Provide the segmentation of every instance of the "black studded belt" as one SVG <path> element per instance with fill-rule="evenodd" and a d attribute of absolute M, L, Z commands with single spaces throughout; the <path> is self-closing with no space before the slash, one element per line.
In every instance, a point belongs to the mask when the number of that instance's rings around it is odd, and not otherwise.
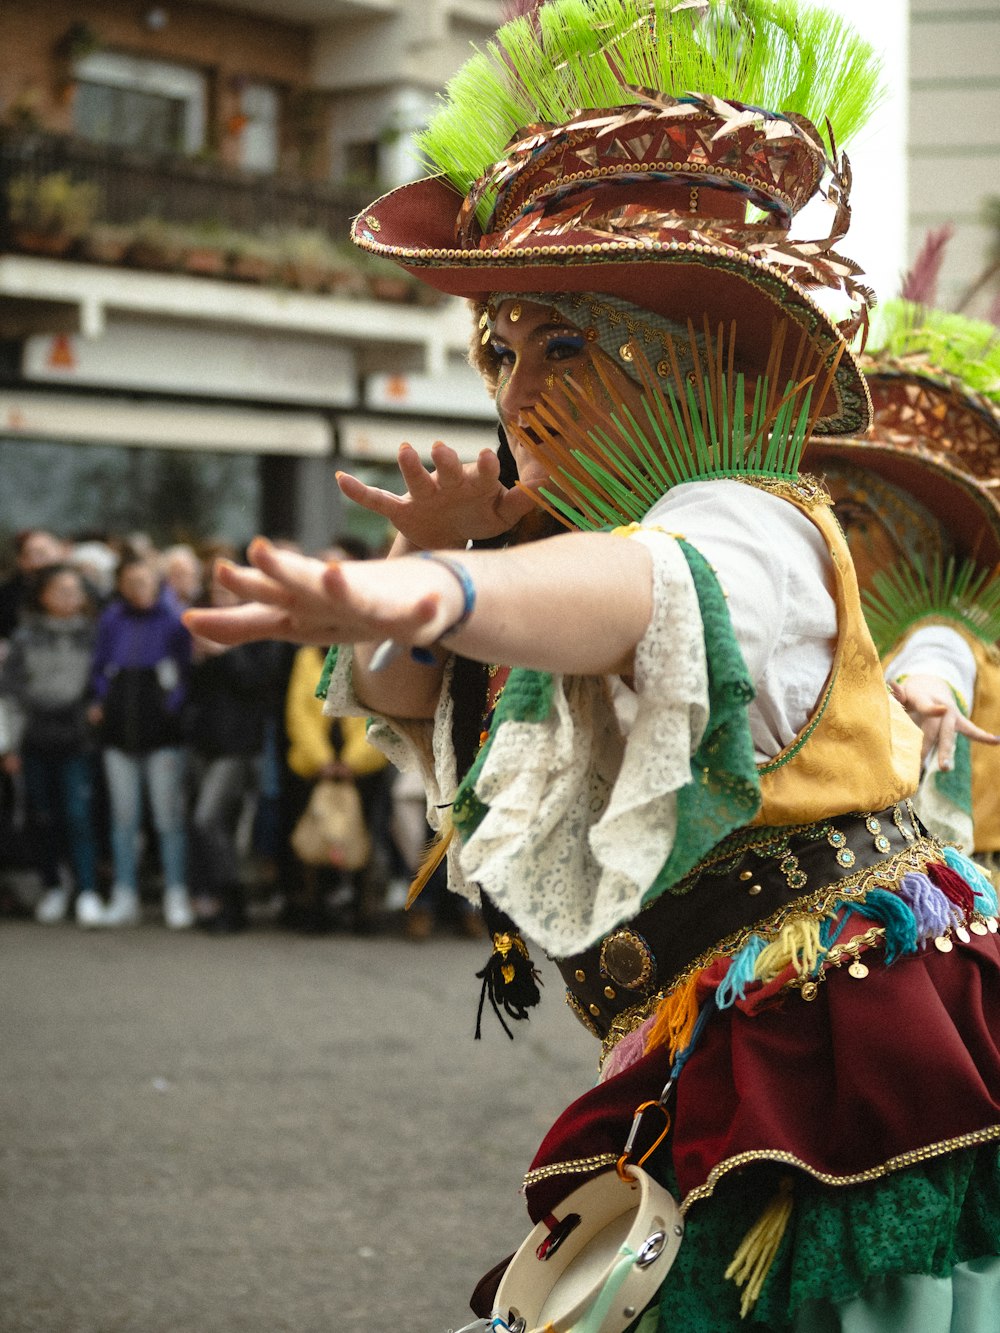
<path fill-rule="evenodd" d="M 618 1016 L 672 987 L 697 959 L 710 959 L 713 950 L 742 931 L 783 917 L 791 910 L 804 907 L 817 896 L 923 840 L 926 834 L 908 802 L 874 814 L 848 814 L 821 823 L 790 828 L 748 828 L 723 841 L 674 891 L 667 891 L 629 923 L 608 934 L 599 944 L 578 955 L 556 961 L 567 987 L 567 1002 L 588 1029 L 603 1040 Z"/>

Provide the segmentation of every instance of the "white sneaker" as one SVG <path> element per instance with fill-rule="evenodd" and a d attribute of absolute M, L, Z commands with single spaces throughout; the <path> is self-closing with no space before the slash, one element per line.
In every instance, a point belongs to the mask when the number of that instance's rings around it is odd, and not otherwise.
<path fill-rule="evenodd" d="M 190 900 L 187 888 L 183 886 L 174 886 L 165 890 L 163 898 L 163 910 L 165 923 L 168 928 L 176 930 L 189 928 L 194 925 L 195 917 Z"/>
<path fill-rule="evenodd" d="M 36 921 L 45 924 L 51 924 L 61 922 L 66 916 L 70 902 L 71 890 L 63 886 L 47 889 L 36 905 L 34 913 Z"/>
<path fill-rule="evenodd" d="M 136 925 L 141 921 L 141 909 L 138 892 L 134 889 L 123 886 L 116 886 L 112 889 L 111 898 L 101 916 L 100 925 L 113 928 Z"/>
<path fill-rule="evenodd" d="M 75 915 L 77 924 L 84 928 L 92 928 L 102 926 L 105 922 L 106 906 L 103 899 L 94 890 L 88 890 L 80 893 L 77 898 L 75 906 Z"/>

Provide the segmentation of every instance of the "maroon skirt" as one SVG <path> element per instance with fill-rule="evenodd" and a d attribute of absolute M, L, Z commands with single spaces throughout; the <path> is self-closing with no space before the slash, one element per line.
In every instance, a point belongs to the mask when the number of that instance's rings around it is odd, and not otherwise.
<path fill-rule="evenodd" d="M 879 949 L 865 952 L 868 974 L 859 980 L 843 968 L 831 968 L 809 1001 L 795 988 L 712 1014 L 668 1101 L 672 1122 L 667 1142 L 684 1206 L 710 1195 L 717 1181 L 728 1172 L 765 1161 L 796 1167 L 831 1185 L 845 1186 L 874 1179 L 952 1150 L 1000 1138 L 1000 936 L 974 935 L 945 954 L 931 945 L 886 967 Z M 530 1216 L 537 1223 L 590 1174 L 606 1169 L 622 1152 L 638 1105 L 658 1098 L 670 1071 L 667 1050 L 659 1048 L 575 1101 L 550 1129 L 533 1162 L 525 1186 Z M 663 1128 L 662 1115 L 645 1115 L 635 1157 Z"/>

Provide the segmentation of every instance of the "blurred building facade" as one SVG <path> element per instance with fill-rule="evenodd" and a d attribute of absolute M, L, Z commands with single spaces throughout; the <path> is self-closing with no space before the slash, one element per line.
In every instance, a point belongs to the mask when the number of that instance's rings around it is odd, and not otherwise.
<path fill-rule="evenodd" d="M 469 455 L 494 441 L 492 406 L 465 360 L 469 319 L 461 301 L 438 301 L 388 267 L 368 262 L 345 242 L 350 218 L 375 194 L 418 173 L 410 139 L 473 41 L 486 40 L 502 16 L 499 0 L 51 0 L 5 0 L 0 7 L 0 446 L 0 540 L 28 522 L 70 530 L 148 527 L 164 539 L 224 535 L 236 541 L 261 529 L 319 547 L 347 522 L 333 478 L 334 465 L 387 478 L 402 438 L 425 450 L 439 436 Z M 955 221 L 959 228 L 944 269 L 942 303 L 955 304 L 988 265 L 998 234 L 985 223 L 984 204 L 1000 187 L 1000 10 L 996 0 L 909 0 L 908 53 L 909 197 L 879 201 L 906 216 L 911 259 L 929 226 Z M 996 287 L 974 297 L 969 313 L 985 314 Z"/>
<path fill-rule="evenodd" d="M 500 18 L 500 0 L 238 0 L 157 4 L 115 0 L 6 0 L 0 13 L 0 188 L 0 465 L 6 482 L 0 502 L 0 537 L 28 521 L 70 530 L 146 527 L 166 538 L 224 535 L 236 541 L 260 529 L 323 546 L 341 522 L 331 459 L 360 472 L 385 466 L 404 437 L 424 448 L 442 433 L 467 454 L 494 441 L 491 404 L 465 360 L 469 324 L 463 302 L 434 300 L 390 267 L 368 262 L 346 242 L 349 220 L 373 195 L 417 174 L 410 136 L 425 121 L 437 91 L 467 55 L 470 41 L 488 38 Z"/>

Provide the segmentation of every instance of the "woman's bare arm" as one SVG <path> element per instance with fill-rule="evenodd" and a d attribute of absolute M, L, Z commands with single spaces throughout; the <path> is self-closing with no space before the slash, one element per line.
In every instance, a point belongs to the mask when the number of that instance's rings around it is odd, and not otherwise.
<path fill-rule="evenodd" d="M 444 646 L 478 660 L 576 674 L 628 673 L 651 612 L 651 557 L 644 545 L 603 534 L 569 534 L 502 551 L 448 552 L 468 569 L 477 593 L 473 615 L 453 634 L 446 633 L 461 615 L 465 601 L 461 585 L 449 569 L 435 561 L 409 555 L 390 560 L 328 564 L 275 548 L 259 538 L 250 549 L 251 568 L 221 565 L 218 578 L 245 602 L 239 607 L 188 611 L 184 619 L 193 633 L 232 644 L 262 637 L 317 644 L 358 643 L 353 682 L 360 701 L 374 711 L 397 716 L 431 717 L 440 688 L 441 665 L 422 667 L 404 652 L 383 672 L 368 669 L 375 645 L 389 638 L 406 647 L 433 645 L 445 634 Z"/>

